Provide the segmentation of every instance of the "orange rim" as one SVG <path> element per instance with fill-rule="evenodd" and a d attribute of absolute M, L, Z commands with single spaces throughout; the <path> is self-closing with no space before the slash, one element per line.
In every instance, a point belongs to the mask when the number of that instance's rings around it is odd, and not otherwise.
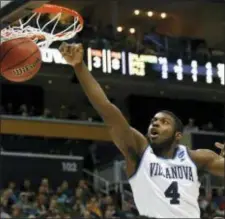
<path fill-rule="evenodd" d="M 83 23 L 84 23 L 82 16 L 77 12 L 74 10 L 64 7 L 56 5 L 48 4 L 44 4 L 44 5 L 34 10 L 34 12 L 43 14 L 48 13 L 56 14 L 59 13 L 65 13 L 73 16 L 78 18 L 79 21 L 81 26 L 83 27 Z"/>

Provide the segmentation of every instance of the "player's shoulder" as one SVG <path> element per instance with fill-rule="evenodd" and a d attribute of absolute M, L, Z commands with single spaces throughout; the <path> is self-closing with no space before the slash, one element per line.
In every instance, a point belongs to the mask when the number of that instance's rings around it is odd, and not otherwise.
<path fill-rule="evenodd" d="M 209 159 L 210 157 L 214 156 L 215 152 L 211 151 L 213 150 L 205 149 L 199 149 L 195 150 L 189 150 L 189 153 L 190 157 L 196 165 L 200 168 L 202 168 Z"/>
<path fill-rule="evenodd" d="M 189 153 L 192 157 L 197 159 L 198 158 L 204 159 L 204 158 L 209 157 L 207 156 L 213 154 L 211 153 L 216 153 L 211 150 L 207 149 L 201 149 L 193 150 L 189 149 Z"/>

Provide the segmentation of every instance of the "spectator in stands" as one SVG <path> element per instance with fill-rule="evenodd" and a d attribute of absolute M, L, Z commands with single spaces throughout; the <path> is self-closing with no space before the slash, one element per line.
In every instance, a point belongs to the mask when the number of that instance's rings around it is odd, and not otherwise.
<path fill-rule="evenodd" d="M 117 216 L 117 213 L 114 205 L 108 205 L 105 211 L 104 217 L 105 219 L 109 219 Z"/>
<path fill-rule="evenodd" d="M 103 213 L 100 207 L 100 205 L 99 201 L 94 194 L 88 201 L 87 204 L 87 210 L 92 214 L 94 218 L 101 218 L 103 215 Z"/>
<path fill-rule="evenodd" d="M 205 192 L 205 191 L 201 189 L 200 192 L 199 201 L 199 205 L 201 212 L 202 216 L 203 214 L 207 209 L 209 205 L 211 199 L 210 196 L 206 197 Z"/>
<path fill-rule="evenodd" d="M 109 195 L 105 196 L 104 198 L 100 198 L 101 200 L 101 209 L 104 211 L 106 211 L 108 206 L 111 205 L 113 205 L 113 198 Z"/>
<path fill-rule="evenodd" d="M 69 198 L 71 195 L 71 191 L 69 189 L 68 183 L 67 181 L 63 181 L 60 187 L 59 186 L 57 193 L 58 191 L 58 197 L 57 202 L 61 204 L 64 204 L 69 202 Z"/>
<path fill-rule="evenodd" d="M 134 217 L 138 215 L 133 212 L 131 203 L 127 202 L 124 202 L 122 206 L 122 210 L 120 214 L 122 218 L 126 218 L 127 219 L 132 218 L 136 218 Z"/>
<path fill-rule="evenodd" d="M 30 180 L 25 180 L 23 185 L 16 198 L 12 198 L 14 194 L 13 190 L 15 190 L 15 183 L 9 183 L 7 187 L 2 194 L 0 192 L 1 198 L 0 215 L 1 219 L 6 218 L 36 218 L 41 219 L 42 217 L 50 219 L 56 218 L 61 219 L 68 219 L 81 216 L 88 219 L 98 219 L 107 218 L 105 219 L 116 217 L 122 219 L 127 219 L 136 218 L 137 212 L 135 211 L 131 202 L 124 203 L 121 210 L 117 209 L 117 204 L 111 195 L 106 195 L 105 197 L 100 193 L 94 193 L 90 196 L 90 190 L 85 180 L 81 180 L 76 188 L 74 196 L 70 192 L 67 181 L 63 181 L 60 187 L 60 192 L 52 192 L 47 194 L 46 191 L 49 190 L 49 180 L 45 178 L 41 180 L 39 191 L 37 194 L 35 199 L 30 199 L 28 193 L 21 190 L 31 191 L 30 186 Z M 201 209 L 203 219 L 210 219 L 216 216 L 224 217 L 225 200 L 224 195 L 224 190 L 213 190 L 213 197 L 205 194 L 204 190 L 200 190 L 199 204 Z M 62 203 L 59 196 L 62 194 L 66 194 L 67 198 Z M 86 191 L 87 201 L 85 201 L 83 191 Z M 140 216 L 140 219 L 147 219 L 149 218 Z"/>
<path fill-rule="evenodd" d="M 40 215 L 41 216 L 46 214 L 47 212 L 47 199 L 45 195 L 41 194 L 39 194 L 36 199 L 35 206 L 35 207 L 37 210 L 37 215 Z"/>
<path fill-rule="evenodd" d="M 21 207 L 18 205 L 16 204 L 12 206 L 12 218 L 13 218 L 17 219 L 21 217 L 22 218 L 23 217 L 23 213 Z"/>
<path fill-rule="evenodd" d="M 10 219 L 11 217 L 9 214 L 4 211 L 3 207 L 0 207 L 0 218 L 3 219 Z"/>
<path fill-rule="evenodd" d="M 59 114 L 59 118 L 62 119 L 67 119 L 68 117 L 68 110 L 66 106 L 65 105 L 61 105 L 60 107 Z"/>
<path fill-rule="evenodd" d="M 9 189 L 11 189 L 14 193 L 16 188 L 16 183 L 12 181 L 10 183 L 9 181 L 8 188 Z"/>
<path fill-rule="evenodd" d="M 41 117 L 44 118 L 53 118 L 52 112 L 49 110 L 51 109 L 45 108 Z"/>
<path fill-rule="evenodd" d="M 29 116 L 36 116 L 37 114 L 36 108 L 33 106 L 32 105 L 29 111 Z"/>
<path fill-rule="evenodd" d="M 28 110 L 28 108 L 26 104 L 21 104 L 23 105 L 20 105 L 18 112 L 19 115 L 24 116 L 25 116 L 25 117 L 29 115 Z"/>
<path fill-rule="evenodd" d="M 81 215 L 84 219 L 88 219 L 92 218 L 90 211 L 86 210 L 85 209 Z"/>
<path fill-rule="evenodd" d="M 82 189 L 82 196 L 83 200 L 85 200 L 86 201 L 90 195 L 90 193 L 91 195 L 90 190 L 88 186 L 88 184 L 85 180 L 81 179 L 83 180 L 80 180 L 78 184 L 78 188 Z"/>
<path fill-rule="evenodd" d="M 200 130 L 199 129 L 195 124 L 195 120 L 193 118 L 189 118 L 188 123 L 184 128 L 184 132 L 192 132 Z"/>
<path fill-rule="evenodd" d="M 20 191 L 23 192 L 28 192 L 26 193 L 32 192 L 31 189 L 31 184 L 30 180 L 26 179 L 25 179 L 21 187 L 20 186 Z"/>
<path fill-rule="evenodd" d="M 47 197 L 48 196 L 52 193 L 52 191 L 49 185 L 49 181 L 48 178 L 43 178 L 41 182 L 40 187 L 41 187 L 43 191 L 43 195 L 44 193 Z"/>
<path fill-rule="evenodd" d="M 32 209 L 32 205 L 30 201 L 29 203 L 29 194 L 25 192 L 21 192 L 19 196 L 18 205 L 23 212 L 27 213 Z"/>
<path fill-rule="evenodd" d="M 210 121 L 208 123 L 203 125 L 202 128 L 202 130 L 207 131 L 215 131 L 213 123 Z"/>
<path fill-rule="evenodd" d="M 80 216 L 86 213 L 84 212 L 87 211 L 86 206 L 82 200 L 81 199 L 77 199 L 75 202 L 75 204 L 73 206 L 74 213 L 76 216 Z M 88 212 L 90 213 L 89 210 Z"/>

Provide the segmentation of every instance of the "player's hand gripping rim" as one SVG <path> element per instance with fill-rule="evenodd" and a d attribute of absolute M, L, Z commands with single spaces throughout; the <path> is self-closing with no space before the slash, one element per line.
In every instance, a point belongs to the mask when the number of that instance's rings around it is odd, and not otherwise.
<path fill-rule="evenodd" d="M 225 144 L 224 144 L 217 142 L 216 141 L 215 146 L 221 150 L 220 155 L 220 156 L 225 157 Z"/>
<path fill-rule="evenodd" d="M 61 53 L 63 57 L 67 62 L 67 63 L 73 67 L 75 67 L 81 65 L 83 62 L 83 56 L 84 52 L 82 44 L 68 44 L 64 42 L 63 42 L 59 48 L 59 50 Z"/>

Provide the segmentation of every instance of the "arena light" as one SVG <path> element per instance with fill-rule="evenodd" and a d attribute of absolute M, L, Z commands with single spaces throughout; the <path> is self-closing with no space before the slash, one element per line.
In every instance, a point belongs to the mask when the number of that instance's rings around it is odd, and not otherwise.
<path fill-rule="evenodd" d="M 117 32 L 122 32 L 123 31 L 123 27 L 119 26 L 117 28 Z"/>
<path fill-rule="evenodd" d="M 139 15 L 140 14 L 140 10 L 136 9 L 135 11 L 134 9 L 134 15 Z"/>
<path fill-rule="evenodd" d="M 136 32 L 135 28 L 130 28 L 129 31 L 132 35 L 133 34 Z"/>
<path fill-rule="evenodd" d="M 151 17 L 155 14 L 151 11 L 148 11 L 147 14 L 148 17 Z"/>
<path fill-rule="evenodd" d="M 165 13 L 161 13 L 160 15 L 162 19 L 165 19 L 167 16 L 167 14 Z"/>

